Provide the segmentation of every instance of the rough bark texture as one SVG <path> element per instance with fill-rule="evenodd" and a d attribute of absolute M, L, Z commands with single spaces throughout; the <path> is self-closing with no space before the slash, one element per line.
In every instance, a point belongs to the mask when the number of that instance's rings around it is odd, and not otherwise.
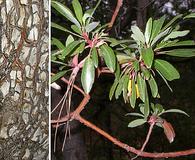
<path fill-rule="evenodd" d="M 49 96 L 48 87 L 48 32 L 48 26 L 49 6 L 48 0 L 0 0 L 0 16 L 1 20 L 0 29 L 1 40 L 0 47 L 0 160 L 41 160 L 48 159 L 48 94 Z"/>

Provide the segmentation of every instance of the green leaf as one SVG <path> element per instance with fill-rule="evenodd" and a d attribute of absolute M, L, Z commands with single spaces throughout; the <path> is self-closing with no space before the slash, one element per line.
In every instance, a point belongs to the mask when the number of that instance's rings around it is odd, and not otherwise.
<path fill-rule="evenodd" d="M 82 33 L 81 28 L 80 28 L 75 25 L 71 25 L 71 28 L 72 30 L 80 35 L 82 35 Z"/>
<path fill-rule="evenodd" d="M 81 27 L 79 23 L 72 13 L 71 10 L 70 10 L 65 6 L 59 2 L 55 1 L 51 1 L 51 3 L 52 7 L 53 7 L 61 14 L 70 21 L 76 25 L 76 26 Z"/>
<path fill-rule="evenodd" d="M 166 54 L 170 56 L 181 57 L 194 57 L 195 55 L 195 49 L 176 49 L 168 51 L 161 52 L 165 54 Z"/>
<path fill-rule="evenodd" d="M 165 113 L 180 113 L 185 115 L 189 117 L 190 117 L 187 113 L 179 109 L 171 109 L 167 110 L 161 113 L 160 115 L 164 114 Z"/>
<path fill-rule="evenodd" d="M 152 18 L 148 18 L 150 19 L 147 21 L 145 32 L 145 36 L 146 44 L 148 44 L 151 36 L 152 29 L 152 25 L 153 21 Z"/>
<path fill-rule="evenodd" d="M 61 41 L 56 38 L 52 37 L 51 43 L 52 45 L 56 45 L 58 49 L 62 50 L 62 49 L 66 48 L 65 47 Z"/>
<path fill-rule="evenodd" d="M 151 47 L 143 50 L 142 51 L 142 55 L 141 53 L 144 62 L 147 67 L 150 68 L 151 68 L 152 64 L 153 64 L 154 54 L 153 50 Z"/>
<path fill-rule="evenodd" d="M 163 112 L 164 110 L 162 105 L 157 103 L 157 105 L 156 103 L 154 109 L 156 114 L 159 116 L 159 114 Z"/>
<path fill-rule="evenodd" d="M 61 57 L 60 55 L 61 59 L 63 59 L 68 55 L 73 52 L 80 43 L 80 41 L 74 41 L 68 45 L 62 52 Z"/>
<path fill-rule="evenodd" d="M 143 44 L 145 44 L 145 38 L 143 34 L 140 29 L 136 26 L 132 26 L 131 29 L 133 33 L 132 37 L 134 40 L 139 42 L 139 41 Z"/>
<path fill-rule="evenodd" d="M 145 79 L 148 80 L 150 78 L 151 74 L 151 73 L 147 68 L 143 67 L 141 67 L 141 70 L 143 74 Z"/>
<path fill-rule="evenodd" d="M 112 72 L 114 72 L 116 67 L 116 57 L 113 50 L 108 45 L 104 44 L 100 46 L 101 53 L 104 59 L 107 66 L 110 70 Z"/>
<path fill-rule="evenodd" d="M 170 27 L 171 26 L 179 19 L 184 15 L 180 14 L 175 17 L 168 23 L 162 28 L 162 32 L 163 31 Z"/>
<path fill-rule="evenodd" d="M 164 41 L 168 41 L 170 39 L 174 39 L 174 38 L 186 36 L 189 32 L 189 30 L 185 30 L 187 31 L 174 31 L 172 32 L 162 40 Z"/>
<path fill-rule="evenodd" d="M 78 37 L 83 38 L 81 36 L 77 34 L 72 32 L 64 27 L 61 26 L 53 22 L 51 22 L 51 27 L 55 28 L 62 31 L 69 33 Z"/>
<path fill-rule="evenodd" d="M 83 52 L 85 49 L 85 41 L 81 42 L 78 48 L 76 48 L 75 52 L 70 56 L 72 56 L 79 53 L 83 53 Z"/>
<path fill-rule="evenodd" d="M 156 82 L 152 75 L 151 75 L 150 79 L 148 81 L 151 91 L 153 97 L 156 98 L 158 94 L 158 87 Z"/>
<path fill-rule="evenodd" d="M 94 47 L 92 50 L 92 59 L 95 67 L 97 68 L 98 66 L 98 56 L 97 49 Z"/>
<path fill-rule="evenodd" d="M 121 94 L 123 90 L 123 84 L 125 76 L 125 74 L 119 81 L 118 85 L 115 92 L 115 98 L 118 99 Z"/>
<path fill-rule="evenodd" d="M 169 33 L 171 28 L 167 28 L 166 30 L 158 34 L 153 40 L 151 44 L 151 46 L 155 45 L 156 43 L 157 42 L 167 35 L 169 34 L 167 33 Z"/>
<path fill-rule="evenodd" d="M 159 71 L 167 80 L 171 81 L 175 79 L 179 79 L 180 77 L 179 72 L 168 62 L 163 60 L 157 59 L 154 61 L 154 65 L 155 69 Z"/>
<path fill-rule="evenodd" d="M 116 88 L 119 82 L 117 79 L 115 79 L 113 85 L 111 87 L 109 94 L 109 98 L 111 101 L 114 94 Z"/>
<path fill-rule="evenodd" d="M 74 39 L 72 35 L 69 35 L 67 38 L 66 42 L 66 46 L 67 46 L 74 41 Z"/>
<path fill-rule="evenodd" d="M 149 99 L 148 94 L 147 88 L 145 88 L 145 97 L 144 110 L 144 115 L 145 119 L 147 119 L 150 113 Z"/>
<path fill-rule="evenodd" d="M 143 115 L 139 113 L 128 113 L 124 116 L 134 116 L 143 117 L 144 119 L 144 115 Z"/>
<path fill-rule="evenodd" d="M 51 77 L 51 83 L 55 82 L 57 80 L 62 77 L 67 73 L 65 72 L 69 72 L 67 70 L 65 71 L 61 71 L 56 74 L 52 76 Z"/>
<path fill-rule="evenodd" d="M 135 82 L 133 78 L 132 83 L 132 89 L 130 99 L 130 104 L 132 108 L 135 108 L 136 98 L 136 91 Z"/>
<path fill-rule="evenodd" d="M 145 93 L 146 85 L 145 81 L 141 76 L 139 73 L 137 77 L 137 81 L 138 89 L 140 94 L 140 98 L 144 103 L 145 101 Z"/>
<path fill-rule="evenodd" d="M 124 76 L 123 85 L 123 97 L 126 104 L 127 98 L 128 100 L 127 96 L 128 88 L 129 76 L 127 75 Z"/>
<path fill-rule="evenodd" d="M 135 58 L 133 58 L 125 54 L 121 53 L 117 53 L 116 57 L 117 57 L 118 62 L 121 64 L 131 61 L 135 60 Z"/>
<path fill-rule="evenodd" d="M 92 15 L 86 11 L 82 19 L 84 25 L 86 25 L 86 22 L 89 17 L 91 20 L 92 16 Z"/>
<path fill-rule="evenodd" d="M 164 16 L 159 19 L 157 20 L 154 20 L 153 25 L 151 39 L 151 41 L 159 34 L 164 23 L 166 17 Z"/>
<path fill-rule="evenodd" d="M 172 88 L 171 88 L 166 79 L 160 72 L 160 71 L 157 70 L 157 71 L 164 81 L 167 86 L 170 90 L 172 92 L 173 92 Z"/>
<path fill-rule="evenodd" d="M 140 65 L 138 60 L 137 60 L 133 62 L 133 67 L 136 72 L 138 72 L 140 69 Z"/>
<path fill-rule="evenodd" d="M 145 122 L 146 124 L 146 120 L 144 119 L 137 119 L 133 121 L 128 124 L 128 127 L 133 128 L 144 124 Z"/>
<path fill-rule="evenodd" d="M 91 58 L 89 56 L 85 61 L 82 69 L 81 80 L 82 85 L 85 92 L 86 93 L 88 94 L 91 90 L 92 86 L 94 82 L 95 76 L 95 70 L 93 62 Z"/>
<path fill-rule="evenodd" d="M 168 46 L 168 47 L 175 46 L 195 46 L 195 42 L 191 40 L 187 40 L 185 41 L 180 41 L 174 44 Z"/>
<path fill-rule="evenodd" d="M 184 17 L 184 19 L 193 18 L 195 18 L 195 13 L 192 13 Z"/>
<path fill-rule="evenodd" d="M 85 28 L 86 32 L 88 32 L 88 33 L 95 29 L 99 24 L 99 22 L 91 22 L 93 23 L 89 23 Z"/>
<path fill-rule="evenodd" d="M 83 13 L 81 5 L 78 0 L 73 0 L 72 3 L 74 10 L 76 16 L 80 23 L 82 24 L 82 21 Z"/>
<path fill-rule="evenodd" d="M 119 63 L 116 63 L 115 76 L 116 79 L 119 79 L 120 75 L 120 67 Z"/>

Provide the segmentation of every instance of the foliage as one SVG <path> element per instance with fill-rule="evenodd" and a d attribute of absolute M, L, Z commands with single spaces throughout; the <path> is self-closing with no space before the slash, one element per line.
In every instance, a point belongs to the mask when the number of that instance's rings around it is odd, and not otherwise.
<path fill-rule="evenodd" d="M 134 108 L 138 106 L 141 113 L 128 113 L 128 115 L 134 116 L 138 116 L 139 118 L 129 123 L 128 127 L 135 127 L 147 123 L 155 122 L 155 125 L 165 128 L 163 129 L 170 143 L 174 140 L 175 134 L 173 128 L 170 123 L 169 123 L 161 117 L 164 113 L 175 112 L 187 115 L 184 111 L 176 109 L 165 110 L 162 105 L 150 103 L 153 98 L 160 98 L 159 91 L 159 87 L 157 81 L 157 74 L 161 77 L 171 91 L 172 91 L 169 82 L 180 78 L 180 75 L 177 69 L 169 62 L 164 58 L 165 56 L 189 58 L 195 56 L 194 41 L 188 40 L 179 40 L 188 34 L 190 30 L 180 30 L 180 22 L 189 18 L 195 18 L 194 13 L 186 15 L 179 14 L 166 24 L 165 23 L 166 16 L 164 16 L 156 20 L 150 18 L 146 24 L 145 31 L 141 31 L 140 27 L 134 26 L 131 27 L 131 39 L 125 40 L 118 40 L 109 36 L 106 30 L 108 25 L 102 25 L 98 22 L 94 20 L 93 15 L 97 6 L 84 12 L 78 0 L 73 0 L 72 4 L 74 13 L 68 8 L 62 4 L 56 1 L 51 2 L 53 8 L 54 8 L 63 16 L 73 24 L 68 29 L 52 22 L 52 27 L 65 32 L 69 34 L 64 44 L 55 38 L 52 38 L 52 45 L 55 45 L 59 49 L 52 53 L 52 62 L 60 65 L 59 71 L 56 75 L 52 76 L 52 82 L 63 76 L 66 72 L 70 71 L 74 72 L 76 68 L 82 72 L 80 77 L 82 86 L 86 94 L 90 93 L 96 78 L 96 70 L 98 70 L 105 66 L 109 69 L 110 72 L 115 74 L 115 79 L 109 94 L 110 100 L 114 96 L 117 100 L 122 95 L 125 102 L 130 104 L 130 106 Z M 138 104 L 141 100 L 142 102 Z"/>

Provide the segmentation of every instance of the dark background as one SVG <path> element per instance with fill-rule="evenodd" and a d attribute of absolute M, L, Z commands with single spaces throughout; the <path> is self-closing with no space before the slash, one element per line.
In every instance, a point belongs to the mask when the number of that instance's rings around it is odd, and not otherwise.
<path fill-rule="evenodd" d="M 164 116 L 174 127 L 176 134 L 175 141 L 170 145 L 163 132 L 163 130 L 155 127 L 150 140 L 146 148 L 146 151 L 155 152 L 166 152 L 190 149 L 191 148 L 195 148 L 195 58 L 189 59 L 169 59 L 179 71 L 181 75 L 181 78 L 170 83 L 173 90 L 173 94 L 169 91 L 164 82 L 158 81 L 161 98 L 160 103 L 164 105 L 166 109 L 171 108 L 176 108 L 181 109 L 188 113 L 191 116 L 189 118 L 180 114 L 171 113 Z M 108 94 L 114 78 L 110 75 L 102 75 L 97 81 L 92 92 L 92 98 L 88 106 L 82 113 L 86 118 L 95 124 L 120 140 L 136 148 L 141 148 L 146 136 L 149 127 L 146 125 L 131 129 L 127 127 L 128 123 L 134 118 L 123 116 L 127 113 L 133 111 L 129 105 L 124 103 L 122 97 L 118 100 L 109 101 Z M 130 36 L 130 31 L 131 24 L 137 23 L 141 28 L 145 27 L 146 22 L 149 17 L 158 18 L 166 13 L 167 17 L 167 20 L 174 17 L 177 13 L 182 13 L 186 14 L 191 11 L 195 12 L 195 0 L 124 0 L 123 5 L 120 10 L 119 14 L 113 27 L 109 34 L 120 39 L 128 39 Z M 125 160 L 130 159 L 133 155 L 127 153 L 90 129 L 79 125 L 79 129 L 83 134 L 84 140 L 86 147 L 88 160 Z M 94 17 L 103 24 L 109 22 L 114 11 L 117 1 L 115 0 L 103 0 L 95 13 Z M 187 22 L 184 21 L 181 25 L 184 28 L 191 29 L 188 39 L 195 39 L 195 19 Z M 67 26 L 69 22 L 65 21 L 64 18 L 52 10 L 52 21 Z M 94 7 L 98 0 L 80 0 L 82 6 L 86 9 Z M 65 41 L 67 36 L 56 30 L 52 30 L 52 36 Z M 195 158 L 195 156 L 187 156 L 189 157 L 171 158 L 168 159 L 187 160 L 191 160 Z M 71 1 L 65 1 L 60 1 L 70 7 Z M 61 153 L 58 153 L 58 159 L 63 159 Z M 81 149 L 79 154 L 86 154 Z M 60 149 L 60 142 L 63 140 L 59 140 L 58 146 Z M 146 158 L 137 158 L 140 159 L 148 159 Z"/>

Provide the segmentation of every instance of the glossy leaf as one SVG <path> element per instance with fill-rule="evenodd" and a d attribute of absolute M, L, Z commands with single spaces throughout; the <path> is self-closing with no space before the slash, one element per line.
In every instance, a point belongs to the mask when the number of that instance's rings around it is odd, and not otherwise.
<path fill-rule="evenodd" d="M 146 42 L 148 45 L 151 35 L 152 31 L 152 27 L 153 21 L 151 17 L 147 22 L 145 31 L 145 35 L 144 33 Z"/>
<path fill-rule="evenodd" d="M 121 76 L 121 79 L 120 79 L 117 87 L 115 93 L 115 98 L 118 99 L 121 94 L 123 90 L 123 83 L 125 76 L 125 74 L 122 78 Z"/>
<path fill-rule="evenodd" d="M 166 30 L 158 34 L 153 40 L 151 44 L 151 46 L 155 45 L 155 44 L 167 35 L 169 34 L 171 28 L 167 28 Z"/>
<path fill-rule="evenodd" d="M 143 43 L 144 45 L 145 43 L 145 38 L 143 34 L 140 29 L 136 26 L 132 26 L 131 29 L 133 33 L 132 38 L 134 38 L 135 41 L 139 41 Z"/>
<path fill-rule="evenodd" d="M 91 22 L 93 23 L 89 23 L 85 28 L 86 32 L 88 32 L 88 33 L 94 30 L 99 24 L 99 22 Z"/>
<path fill-rule="evenodd" d="M 145 80 L 140 76 L 142 75 L 138 74 L 137 79 L 137 83 L 139 91 L 140 97 L 143 102 L 145 102 L 145 93 L 146 85 Z"/>
<path fill-rule="evenodd" d="M 180 77 L 179 72 L 168 62 L 163 60 L 157 59 L 154 61 L 154 65 L 155 69 L 157 69 L 167 80 L 171 81 L 175 79 L 179 79 Z"/>
<path fill-rule="evenodd" d="M 161 113 L 160 115 L 164 114 L 165 113 L 178 113 L 183 114 L 189 117 L 189 115 L 185 112 L 179 109 L 171 109 L 167 110 Z"/>
<path fill-rule="evenodd" d="M 129 80 L 129 76 L 127 75 L 124 76 L 123 85 L 123 97 L 126 104 L 127 99 L 128 85 Z"/>
<path fill-rule="evenodd" d="M 94 82 L 95 76 L 95 70 L 93 62 L 91 58 L 89 56 L 85 61 L 82 69 L 81 80 L 82 85 L 85 92 L 86 93 L 88 94 L 91 90 L 92 86 Z"/>
<path fill-rule="evenodd" d="M 195 13 L 192 13 L 184 17 L 184 19 L 193 18 L 195 18 Z"/>
<path fill-rule="evenodd" d="M 51 22 L 51 27 L 55 28 L 62 31 L 69 33 L 78 37 L 83 38 L 81 36 L 77 34 L 72 32 L 64 27 L 62 27 L 62 26 L 57 24 L 53 22 Z"/>
<path fill-rule="evenodd" d="M 84 41 L 82 42 L 81 42 L 79 46 L 78 45 L 78 49 L 77 47 L 75 51 L 73 54 L 70 55 L 72 56 L 79 53 L 83 53 L 83 52 L 85 49 L 85 41 Z"/>
<path fill-rule="evenodd" d="M 66 57 L 68 55 L 73 52 L 80 43 L 80 41 L 74 41 L 68 45 L 63 51 L 61 55 L 61 57 L 62 59 Z"/>
<path fill-rule="evenodd" d="M 141 67 L 141 70 L 143 74 L 145 79 L 148 80 L 150 78 L 151 74 L 151 73 L 147 68 L 143 67 Z"/>
<path fill-rule="evenodd" d="M 133 128 L 144 124 L 145 122 L 146 124 L 146 120 L 144 119 L 137 119 L 133 121 L 128 124 L 128 127 Z"/>
<path fill-rule="evenodd" d="M 65 48 L 64 44 L 59 40 L 56 38 L 52 37 L 51 44 L 57 46 L 57 48 L 61 50 Z"/>
<path fill-rule="evenodd" d="M 145 96 L 144 109 L 144 115 L 145 119 L 147 119 L 150 113 L 149 99 L 148 94 L 147 87 L 145 90 Z"/>
<path fill-rule="evenodd" d="M 109 94 L 109 99 L 112 100 L 112 98 L 115 92 L 117 86 L 119 82 L 116 78 L 112 86 L 111 87 Z"/>
<path fill-rule="evenodd" d="M 144 115 L 143 115 L 139 113 L 128 113 L 124 116 L 134 116 L 143 117 L 144 119 Z"/>
<path fill-rule="evenodd" d="M 92 54 L 91 52 L 92 56 L 92 59 L 95 67 L 97 68 L 98 66 L 98 56 L 97 49 L 94 47 L 92 50 Z"/>
<path fill-rule="evenodd" d="M 151 39 L 152 40 L 159 34 L 164 23 L 166 17 L 164 16 L 159 19 L 157 20 L 154 20 L 153 25 Z"/>
<path fill-rule="evenodd" d="M 76 16 L 80 23 L 81 25 L 82 23 L 82 21 L 83 13 L 81 5 L 78 0 L 73 0 L 72 3 L 74 10 Z"/>
<path fill-rule="evenodd" d="M 184 15 L 180 14 L 175 17 L 168 23 L 162 28 L 162 31 L 166 30 L 168 28 L 174 24 L 178 19 L 182 18 L 182 16 Z"/>
<path fill-rule="evenodd" d="M 135 108 L 136 98 L 136 91 L 135 82 L 133 79 L 131 82 L 131 91 L 130 100 L 130 104 L 132 108 Z"/>
<path fill-rule="evenodd" d="M 61 71 L 56 74 L 52 76 L 51 77 L 51 83 L 55 82 L 57 80 L 62 77 L 67 73 L 65 72 L 69 72 L 66 70 L 65 71 Z"/>
<path fill-rule="evenodd" d="M 152 68 L 151 67 L 153 63 L 154 55 L 153 49 L 151 47 L 143 50 L 142 51 L 142 57 L 145 64 L 148 68 Z"/>
<path fill-rule="evenodd" d="M 173 91 L 166 79 L 160 72 L 160 71 L 157 70 L 157 71 L 162 78 L 165 83 L 170 90 L 172 93 Z"/>
<path fill-rule="evenodd" d="M 195 49 L 173 49 L 175 50 L 171 50 L 163 52 L 161 52 L 170 56 L 181 57 L 194 57 L 195 55 Z"/>
<path fill-rule="evenodd" d="M 67 38 L 66 42 L 66 46 L 67 46 L 74 41 L 74 39 L 72 35 L 69 35 Z"/>
<path fill-rule="evenodd" d="M 82 33 L 81 28 L 80 28 L 75 25 L 71 25 L 71 28 L 72 30 L 80 35 L 82 35 Z"/>
<path fill-rule="evenodd" d="M 151 91 L 153 97 L 156 98 L 158 94 L 158 87 L 156 82 L 152 75 L 151 75 L 150 79 L 148 81 Z"/>
<path fill-rule="evenodd" d="M 117 57 L 118 62 L 121 64 L 131 61 L 135 60 L 135 58 L 133 58 L 128 55 L 121 53 L 117 53 L 116 57 Z"/>
<path fill-rule="evenodd" d="M 167 36 L 162 40 L 164 41 L 168 41 L 168 40 L 180 37 L 186 36 L 189 32 L 189 30 L 185 30 L 187 31 L 174 31 L 172 32 Z"/>
<path fill-rule="evenodd" d="M 76 25 L 76 26 L 81 27 L 79 23 L 76 18 L 75 18 L 73 14 L 69 8 L 68 8 L 61 3 L 56 1 L 51 1 L 51 3 L 52 7 L 53 7 L 61 14 L 66 18 Z"/>
<path fill-rule="evenodd" d="M 110 70 L 112 72 L 114 72 L 116 67 L 116 58 L 113 50 L 108 45 L 104 44 L 103 45 L 102 44 L 100 48 L 101 52 L 101 53 L 104 59 L 107 66 Z"/>

